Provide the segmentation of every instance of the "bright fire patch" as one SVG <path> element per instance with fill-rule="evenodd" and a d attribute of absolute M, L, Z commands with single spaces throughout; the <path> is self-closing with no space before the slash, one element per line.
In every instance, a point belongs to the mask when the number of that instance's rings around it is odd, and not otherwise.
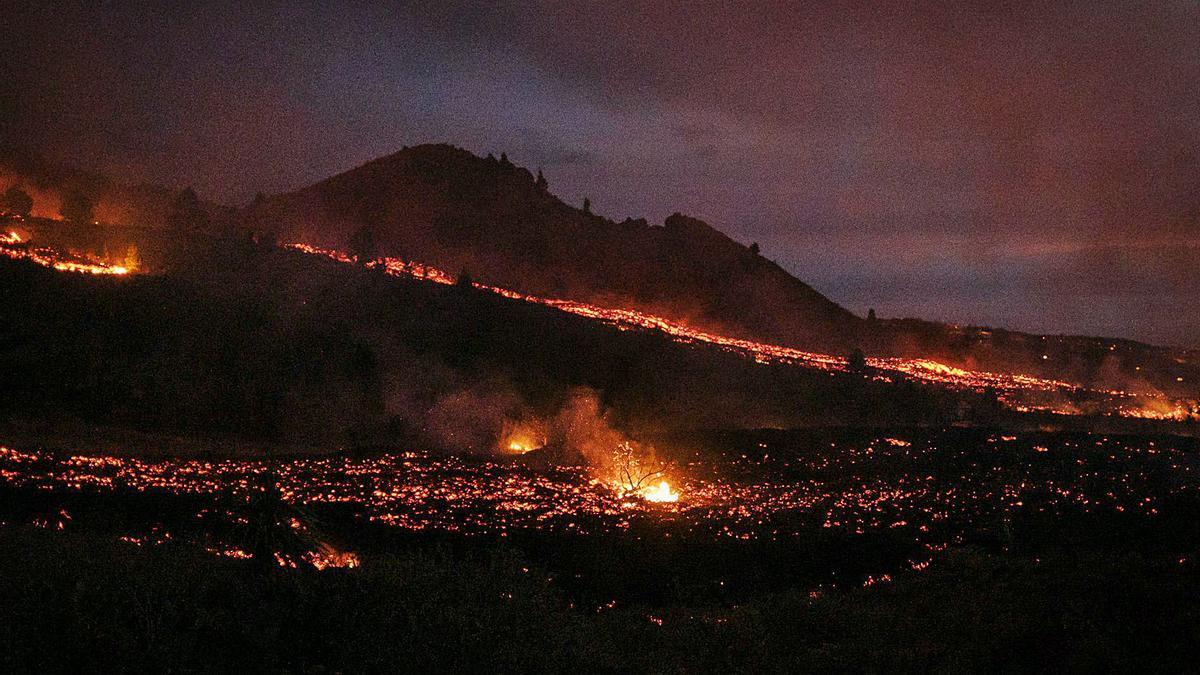
<path fill-rule="evenodd" d="M 641 492 L 641 496 L 648 501 L 659 503 L 673 503 L 679 500 L 680 495 L 677 491 L 673 491 L 666 480 L 662 480 L 655 486 L 645 489 Z"/>

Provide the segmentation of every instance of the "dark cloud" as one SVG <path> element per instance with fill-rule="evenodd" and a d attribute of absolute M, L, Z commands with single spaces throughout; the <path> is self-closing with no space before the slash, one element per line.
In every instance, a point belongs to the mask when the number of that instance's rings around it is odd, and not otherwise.
<path fill-rule="evenodd" d="M 564 3 L 528 2 L 361 5 L 196 3 L 187 6 L 109 3 L 92 8 L 41 2 L 18 8 L 2 61 L 13 71 L 1 108 L 12 121 L 0 134 L 134 179 L 196 184 L 203 192 L 230 200 L 296 186 L 412 143 L 446 139 L 479 152 L 506 150 L 516 162 L 545 167 L 553 189 L 571 202 L 587 194 L 603 213 L 658 218 L 677 210 L 695 213 L 742 240 L 758 240 L 767 254 L 857 311 L 875 304 L 901 314 L 1065 332 L 1101 331 L 1159 341 L 1200 343 L 1200 271 L 1180 254 L 1200 246 L 1200 6 L 1190 2 L 943 3 Z"/>

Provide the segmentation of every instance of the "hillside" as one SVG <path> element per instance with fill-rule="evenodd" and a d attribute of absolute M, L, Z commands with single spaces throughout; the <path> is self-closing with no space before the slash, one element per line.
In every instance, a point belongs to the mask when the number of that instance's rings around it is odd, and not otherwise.
<path fill-rule="evenodd" d="M 575 408 L 571 401 L 582 390 L 595 399 L 580 420 L 588 427 L 611 424 L 641 437 L 696 429 L 945 423 L 957 416 L 961 402 L 980 398 L 905 381 L 894 383 L 803 368 L 764 365 L 711 346 L 680 344 L 655 331 L 626 331 L 582 317 L 476 289 L 405 279 L 288 250 L 196 237 L 168 276 L 101 277 L 60 273 L 28 262 L 0 259 L 0 297 L 11 310 L 0 327 L 0 367 L 12 383 L 0 396 L 0 420 L 105 425 L 142 432 L 306 445 L 404 445 L 474 451 L 494 451 L 507 428 L 527 423 L 541 428 Z M 141 232 L 139 243 L 149 249 L 156 234 Z"/>
<path fill-rule="evenodd" d="M 676 214 L 657 227 L 641 219 L 615 222 L 564 203 L 530 172 L 503 159 L 481 158 L 451 145 L 423 145 L 409 148 L 299 190 L 271 198 L 240 213 L 242 226 L 277 237 L 345 249 L 358 228 L 369 228 L 381 254 L 410 258 L 496 285 L 550 297 L 571 298 L 610 307 L 634 308 L 718 333 L 803 348 L 844 354 L 859 346 L 874 355 L 931 358 L 965 368 L 1029 374 L 1112 388 L 1193 396 L 1200 369 L 1186 352 L 1128 341 L 1085 337 L 1046 336 L 912 320 L 864 321 L 771 262 L 699 220 Z"/>
<path fill-rule="evenodd" d="M 204 202 L 210 233 L 231 235 L 235 228 L 284 241 L 301 241 L 345 249 L 361 227 L 374 234 L 376 253 L 404 257 L 454 272 L 466 271 L 479 281 L 545 296 L 587 301 L 605 307 L 637 309 L 719 334 L 843 355 L 860 346 L 868 355 L 931 359 L 967 369 L 1026 374 L 1103 388 L 1195 398 L 1200 384 L 1200 367 L 1195 352 L 1147 345 L 1133 341 L 1081 336 L 1045 336 L 981 327 L 949 325 L 913 319 L 860 320 L 778 266 L 701 221 L 676 214 L 657 227 L 642 220 L 613 221 L 563 203 L 530 172 L 503 159 L 481 158 L 449 145 L 423 145 L 403 150 L 294 192 L 259 201 L 240 211 Z M 127 186 L 102 175 L 51 162 L 27 152 L 0 150 L 0 190 L 16 184 L 34 196 L 34 214 L 56 218 L 62 194 L 77 190 L 93 201 L 110 252 L 138 248 L 144 268 L 157 269 L 165 250 L 151 242 L 126 241 L 116 223 L 163 228 L 178 192 L 156 185 Z"/>
<path fill-rule="evenodd" d="M 481 158 L 450 145 L 424 145 L 405 149 L 300 190 L 272 198 L 244 213 L 246 226 L 259 231 L 275 231 L 280 238 L 345 248 L 354 232 L 364 225 L 372 230 L 382 254 L 413 258 L 452 271 L 467 270 L 474 278 L 505 287 L 553 297 L 568 297 L 606 305 L 635 307 L 701 327 L 749 337 L 842 350 L 852 345 L 861 320 L 774 264 L 701 221 L 675 214 L 658 227 L 641 220 L 614 221 L 565 204 L 530 172 L 503 159 Z"/>
<path fill-rule="evenodd" d="M 53 161 L 26 149 L 0 146 L 0 194 L 11 187 L 16 187 L 29 194 L 33 201 L 32 214 L 37 217 L 59 218 L 63 197 L 69 193 L 80 193 L 93 205 L 95 220 L 102 224 L 137 225 L 159 227 L 165 226 L 178 191 L 161 185 L 146 183 L 133 185 L 123 183 L 101 173 L 85 170 L 72 165 Z M 228 222 L 233 209 L 210 202 L 201 202 L 211 224 L 222 226 Z"/>

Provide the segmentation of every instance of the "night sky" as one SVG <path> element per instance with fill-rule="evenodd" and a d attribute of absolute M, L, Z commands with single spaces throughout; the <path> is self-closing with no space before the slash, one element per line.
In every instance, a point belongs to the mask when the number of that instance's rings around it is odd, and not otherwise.
<path fill-rule="evenodd" d="M 204 197 L 239 204 L 255 192 L 293 189 L 410 144 L 447 141 L 479 153 L 506 151 L 517 164 L 543 168 L 555 193 L 578 205 L 586 194 L 598 212 L 616 219 L 644 216 L 655 223 L 676 210 L 703 218 L 742 242 L 758 241 L 766 255 L 852 310 L 1057 332 L 1115 335 L 1190 346 L 1200 343 L 1200 2 L 888 4 L 799 9 L 791 4 L 558 3 L 520 2 L 333 7 L 336 3 L 165 3 L 159 12 L 149 3 L 2 3 L 6 26 L 0 58 L 0 142 L 15 143 L 125 180 L 194 185 Z"/>

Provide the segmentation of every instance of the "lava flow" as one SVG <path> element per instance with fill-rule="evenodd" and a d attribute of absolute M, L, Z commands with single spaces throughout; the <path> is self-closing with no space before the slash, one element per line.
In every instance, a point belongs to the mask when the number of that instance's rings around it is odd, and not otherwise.
<path fill-rule="evenodd" d="M 15 231 L 0 233 L 0 255 L 19 260 L 27 260 L 60 271 L 104 275 L 125 275 L 133 271 L 132 266 L 110 264 L 83 254 L 64 254 L 50 248 L 28 246 L 26 241 Z"/>
<path fill-rule="evenodd" d="M 1180 421 L 1189 420 L 1196 402 L 1172 400 L 1158 395 L 1139 396 L 1119 390 L 1090 389 L 1063 381 L 1016 374 L 965 370 L 927 359 L 878 357 L 866 359 L 866 365 L 874 372 L 873 377 L 901 376 L 958 390 L 995 391 L 1001 403 L 1019 412 L 1048 412 L 1060 414 L 1080 414 L 1080 410 L 1060 403 L 1061 394 L 1085 393 L 1107 401 L 1106 411 L 1122 417 Z M 711 345 L 764 364 L 790 365 L 833 372 L 848 372 L 850 368 L 847 358 L 720 335 L 692 328 L 678 322 L 634 310 L 606 308 L 578 301 L 542 297 L 480 283 L 472 283 L 475 287 L 504 297 L 549 307 L 611 325 L 620 330 L 649 330 L 659 332 L 680 343 Z M 16 231 L 0 232 L 0 255 L 30 261 L 59 271 L 106 275 L 126 275 L 137 270 L 135 255 L 120 264 L 103 261 L 89 255 L 76 252 L 65 253 L 48 247 L 34 247 Z M 414 262 L 384 257 L 368 262 L 367 267 L 381 269 L 391 276 L 423 280 L 445 285 L 455 284 L 455 277 L 435 267 Z M 312 255 L 319 255 L 344 264 L 354 264 L 354 258 L 341 251 L 292 242 L 285 247 Z M 526 452 L 540 445 L 527 439 L 517 439 L 508 444 L 512 452 Z M 1049 401 L 1036 401 L 1039 396 Z"/>
<path fill-rule="evenodd" d="M 893 374 L 959 390 L 995 391 L 1001 402 L 1010 408 L 1024 412 L 1047 412 L 1070 415 L 1079 414 L 1080 410 L 1051 403 L 1036 403 L 1017 399 L 1023 394 L 1057 394 L 1081 392 L 1095 395 L 1111 402 L 1111 412 L 1119 416 L 1162 420 L 1185 421 L 1191 417 L 1192 402 L 1171 401 L 1161 396 L 1138 397 L 1125 391 L 1090 389 L 1063 381 L 1016 374 L 965 370 L 931 360 L 894 357 L 866 358 L 866 365 L 882 375 Z M 599 321 L 623 330 L 651 330 L 660 332 L 683 344 L 709 344 L 765 364 L 792 365 L 834 372 L 849 372 L 848 358 L 720 335 L 695 329 L 678 322 L 634 310 L 606 308 L 578 301 L 542 297 L 476 282 L 472 286 L 512 299 L 538 304 Z M 394 276 L 422 279 L 448 285 L 456 282 L 452 275 L 431 266 L 384 257 L 368 262 L 367 267 L 380 268 Z M 344 252 L 293 242 L 286 247 L 309 254 L 322 256 L 350 265 L 355 260 Z M 1150 405 L 1140 404 L 1144 398 Z"/>

